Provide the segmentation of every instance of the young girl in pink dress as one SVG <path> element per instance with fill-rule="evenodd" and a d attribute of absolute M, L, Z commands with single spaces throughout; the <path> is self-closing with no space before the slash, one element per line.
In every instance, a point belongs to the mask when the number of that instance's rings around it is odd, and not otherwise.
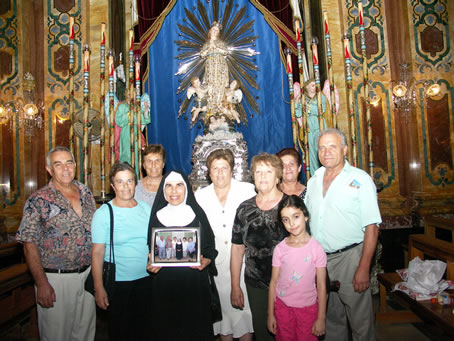
<path fill-rule="evenodd" d="M 272 264 L 272 276 L 269 288 L 268 309 L 268 317 L 267 324 L 270 331 L 275 334 L 277 341 L 304 340 L 317 340 L 317 336 L 325 334 L 325 324 L 327 296 L 326 291 L 326 265 L 327 257 L 321 245 L 310 235 L 309 214 L 303 200 L 293 194 L 281 202 L 278 210 L 280 219 L 290 235 L 277 245 L 274 250 Z"/>

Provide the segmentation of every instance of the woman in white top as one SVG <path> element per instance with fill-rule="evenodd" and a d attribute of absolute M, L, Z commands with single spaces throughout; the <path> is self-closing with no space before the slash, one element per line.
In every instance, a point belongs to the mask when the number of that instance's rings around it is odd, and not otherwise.
<path fill-rule="evenodd" d="M 233 153 L 228 149 L 217 149 L 207 157 L 207 166 L 212 184 L 200 190 L 195 193 L 196 199 L 205 212 L 215 235 L 216 248 L 219 253 L 216 259 L 216 266 L 218 270 L 218 275 L 215 279 L 221 302 L 223 320 L 213 325 L 215 335 L 220 334 L 222 341 L 232 340 L 237 337 L 242 341 L 252 340 L 253 327 L 252 322 L 252 317 L 247 296 L 245 294 L 245 304 L 243 310 L 232 308 L 230 297 L 231 292 L 230 261 L 232 229 L 237 207 L 244 201 L 256 195 L 253 184 L 239 182 L 232 178 L 234 163 Z M 246 293 L 244 281 L 244 265 L 240 281 L 244 293 Z"/>
<path fill-rule="evenodd" d="M 152 144 L 146 147 L 142 154 L 143 165 L 146 175 L 145 177 L 138 181 L 135 191 L 135 199 L 147 202 L 152 208 L 157 190 L 161 181 L 166 159 L 166 152 L 162 145 Z"/>

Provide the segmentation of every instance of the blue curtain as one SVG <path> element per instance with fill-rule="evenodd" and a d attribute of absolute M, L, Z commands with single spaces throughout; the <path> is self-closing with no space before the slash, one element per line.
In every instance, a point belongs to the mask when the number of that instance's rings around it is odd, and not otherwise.
<path fill-rule="evenodd" d="M 192 9 L 189 1 L 178 1 L 165 20 L 158 35 L 148 51 L 149 58 L 148 62 L 149 74 L 145 84 L 145 91 L 150 94 L 151 102 L 151 122 L 148 126 L 148 143 L 161 143 L 167 151 L 166 170 L 178 169 L 188 174 L 192 171 L 191 159 L 193 142 L 197 135 L 203 135 L 201 124 L 196 124 L 191 131 L 189 119 L 178 118 L 179 100 L 180 96 L 176 96 L 176 90 L 179 85 L 178 77 L 174 75 L 178 68 L 178 61 L 174 57 L 179 53 L 178 46 L 173 42 L 180 39 L 177 24 L 182 24 L 185 17 L 184 8 Z M 265 20 L 263 14 L 245 0 L 236 0 L 240 8 L 247 4 L 247 14 L 250 20 L 255 20 L 253 27 L 253 34 L 258 36 L 255 49 L 261 53 L 256 56 L 256 63 L 261 70 L 257 73 L 257 81 L 261 89 L 256 93 L 261 114 L 248 117 L 248 127 L 242 126 L 238 129 L 243 135 L 249 150 L 249 160 L 255 155 L 261 152 L 277 153 L 281 148 L 292 147 L 292 137 L 288 85 L 286 73 L 280 58 L 280 44 L 277 36 Z M 211 15 L 210 3 L 206 11 Z M 220 2 L 222 8 L 226 2 Z"/>

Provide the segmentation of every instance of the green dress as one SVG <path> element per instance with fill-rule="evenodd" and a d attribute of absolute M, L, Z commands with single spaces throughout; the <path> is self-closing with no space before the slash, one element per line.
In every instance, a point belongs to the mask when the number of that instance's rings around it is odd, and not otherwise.
<path fill-rule="evenodd" d="M 129 105 L 126 103 L 121 103 L 118 107 L 115 116 L 115 122 L 121 129 L 120 139 L 120 143 L 119 162 L 126 162 L 130 163 L 131 159 L 130 136 L 129 108 Z M 142 125 L 150 124 L 150 116 L 145 117 L 143 111 L 141 111 L 141 121 Z M 135 147 L 135 164 L 138 164 L 138 147 L 136 142 Z M 137 131 L 134 132 L 137 134 Z"/>
<path fill-rule="evenodd" d="M 318 105 L 316 95 L 312 98 L 305 96 L 306 102 L 307 122 L 309 129 L 308 137 L 309 151 L 310 173 L 312 177 L 316 170 L 321 166 L 318 157 L 318 151 L 317 140 L 320 132 L 320 128 L 318 118 Z M 322 93 L 322 112 L 324 113 L 326 109 L 326 98 Z M 326 128 L 326 122 L 324 118 L 323 121 L 324 128 Z"/>

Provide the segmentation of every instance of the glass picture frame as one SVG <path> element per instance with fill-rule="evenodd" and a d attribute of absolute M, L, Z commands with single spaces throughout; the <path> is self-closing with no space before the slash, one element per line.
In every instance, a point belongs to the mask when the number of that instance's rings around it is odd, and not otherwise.
<path fill-rule="evenodd" d="M 151 266 L 168 267 L 182 267 L 199 266 L 201 265 L 200 258 L 200 227 L 169 227 L 163 228 L 161 227 L 151 228 L 151 238 L 150 242 L 151 248 Z"/>

